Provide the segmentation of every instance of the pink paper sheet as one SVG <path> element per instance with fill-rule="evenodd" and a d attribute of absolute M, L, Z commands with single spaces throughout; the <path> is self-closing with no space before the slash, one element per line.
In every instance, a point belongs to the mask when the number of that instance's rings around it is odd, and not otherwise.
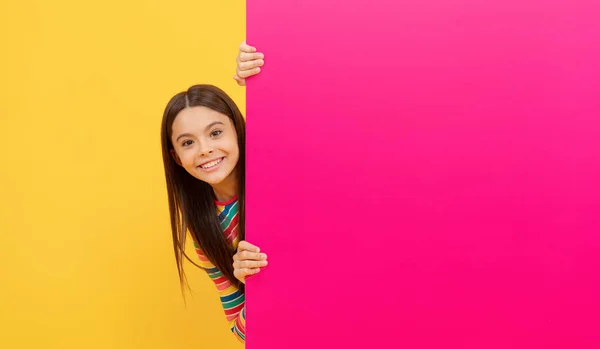
<path fill-rule="evenodd" d="M 248 81 L 247 238 L 268 253 L 270 265 L 247 284 L 247 345 L 248 349 L 326 348 L 600 348 L 600 6 L 596 1 L 572 0 L 536 1 L 530 0 L 480 1 L 453 0 L 397 1 L 250 0 L 247 5 L 248 42 L 266 54 L 264 72 Z"/>

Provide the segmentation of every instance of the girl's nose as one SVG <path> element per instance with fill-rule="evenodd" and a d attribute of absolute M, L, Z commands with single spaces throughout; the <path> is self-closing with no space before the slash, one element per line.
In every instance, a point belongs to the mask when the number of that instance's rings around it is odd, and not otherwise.
<path fill-rule="evenodd" d="M 213 147 L 212 147 L 209 145 L 204 145 L 200 147 L 200 155 L 203 156 L 207 156 L 213 153 L 214 151 Z"/>

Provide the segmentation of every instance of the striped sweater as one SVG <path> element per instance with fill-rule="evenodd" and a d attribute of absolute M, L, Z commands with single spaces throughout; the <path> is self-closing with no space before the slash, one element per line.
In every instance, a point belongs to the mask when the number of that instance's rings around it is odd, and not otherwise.
<path fill-rule="evenodd" d="M 193 244 L 200 260 L 199 265 L 206 271 L 208 275 L 215 284 L 225 313 L 226 318 L 234 335 L 243 343 L 245 342 L 245 295 L 227 279 L 223 275 L 207 258 L 196 243 Z M 225 202 L 215 202 L 218 216 L 220 222 L 227 240 L 235 250 L 239 242 L 238 231 L 239 233 L 238 217 L 239 207 L 237 197 Z"/>

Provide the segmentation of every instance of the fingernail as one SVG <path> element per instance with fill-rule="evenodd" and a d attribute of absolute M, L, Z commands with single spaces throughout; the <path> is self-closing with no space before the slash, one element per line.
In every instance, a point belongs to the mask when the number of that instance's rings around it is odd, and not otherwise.
<path fill-rule="evenodd" d="M 263 261 L 263 266 L 264 266 L 268 265 L 268 261 Z"/>
<path fill-rule="evenodd" d="M 266 254 L 262 254 L 261 258 L 262 256 L 262 259 L 266 259 L 265 260 L 267 259 L 267 255 Z"/>
<path fill-rule="evenodd" d="M 264 65 L 264 61 L 262 60 L 259 61 L 259 66 L 260 66 Z"/>
<path fill-rule="evenodd" d="M 264 59 L 264 54 L 260 53 L 259 52 L 259 57 L 260 59 Z"/>
<path fill-rule="evenodd" d="M 261 69 L 260 68 L 256 68 L 257 72 L 257 73 L 261 71 Z"/>

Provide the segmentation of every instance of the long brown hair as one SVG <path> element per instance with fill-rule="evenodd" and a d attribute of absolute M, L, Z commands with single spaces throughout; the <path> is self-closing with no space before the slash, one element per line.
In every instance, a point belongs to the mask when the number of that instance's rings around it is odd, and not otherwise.
<path fill-rule="evenodd" d="M 164 111 L 161 130 L 162 151 L 167 187 L 173 245 L 181 286 L 187 284 L 183 264 L 183 256 L 197 266 L 185 253 L 186 235 L 188 230 L 192 237 L 206 256 L 232 284 L 242 289 L 244 285 L 234 277 L 233 262 L 233 256 L 235 252 L 227 241 L 219 222 L 215 205 L 215 195 L 211 186 L 207 183 L 197 179 L 176 163 L 171 152 L 174 148 L 171 141 L 172 125 L 179 112 L 188 107 L 203 106 L 228 116 L 232 121 L 236 131 L 239 150 L 239 159 L 236 168 L 238 184 L 239 228 L 239 236 L 242 241 L 245 235 L 244 223 L 245 217 L 245 120 L 233 100 L 223 90 L 211 85 L 195 85 L 184 91 L 176 94 L 168 103 Z"/>

